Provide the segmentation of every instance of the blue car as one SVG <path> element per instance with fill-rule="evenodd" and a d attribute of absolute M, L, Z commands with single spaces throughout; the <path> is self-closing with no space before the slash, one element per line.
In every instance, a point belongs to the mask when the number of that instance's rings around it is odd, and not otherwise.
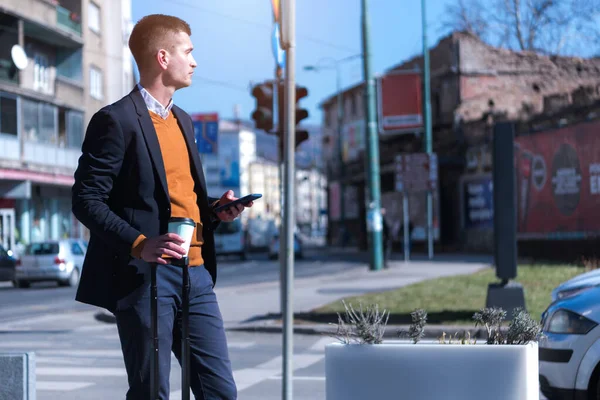
<path fill-rule="evenodd" d="M 542 327 L 544 336 L 539 342 L 539 361 L 540 387 L 543 394 L 550 400 L 559 399 L 569 399 L 573 400 L 592 399 L 596 400 L 600 399 L 600 339 L 600 292 L 600 287 L 590 286 L 583 290 L 554 302 L 542 313 Z"/>

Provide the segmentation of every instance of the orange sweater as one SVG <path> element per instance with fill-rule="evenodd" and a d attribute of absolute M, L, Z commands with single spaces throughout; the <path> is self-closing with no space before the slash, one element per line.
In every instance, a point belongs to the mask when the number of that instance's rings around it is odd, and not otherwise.
<path fill-rule="evenodd" d="M 167 183 L 171 204 L 171 217 L 181 217 L 190 218 L 196 221 L 196 228 L 191 243 L 188 255 L 190 266 L 196 266 L 203 265 L 201 247 L 203 243 L 202 230 L 202 225 L 199 208 L 197 204 L 197 196 L 194 190 L 195 183 L 192 176 L 189 152 L 183 134 L 173 113 L 171 111 L 167 119 L 163 119 L 154 112 L 150 113 L 159 142 L 166 174 Z M 146 239 L 145 235 L 139 235 L 132 247 L 132 256 L 139 258 Z"/>

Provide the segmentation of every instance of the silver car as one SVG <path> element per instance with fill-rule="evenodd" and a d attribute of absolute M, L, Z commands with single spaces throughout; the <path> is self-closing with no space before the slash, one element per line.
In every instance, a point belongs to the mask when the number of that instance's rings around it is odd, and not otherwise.
<path fill-rule="evenodd" d="M 69 286 L 74 287 L 78 284 L 85 255 L 87 248 L 87 242 L 77 239 L 62 239 L 57 241 L 48 241 L 33 243 L 27 246 L 18 263 L 15 274 L 15 286 L 23 288 L 29 287 L 31 282 L 50 281 L 55 281 L 61 286 Z"/>

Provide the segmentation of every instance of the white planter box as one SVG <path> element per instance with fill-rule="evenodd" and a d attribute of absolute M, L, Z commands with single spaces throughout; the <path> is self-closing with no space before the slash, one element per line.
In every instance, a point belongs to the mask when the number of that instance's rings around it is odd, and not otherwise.
<path fill-rule="evenodd" d="M 537 343 L 525 345 L 491 345 L 483 344 L 469 345 L 426 343 L 385 343 L 376 345 L 343 344 L 335 343 L 326 346 L 326 400 L 406 399 L 417 400 L 539 400 L 538 349 Z"/>

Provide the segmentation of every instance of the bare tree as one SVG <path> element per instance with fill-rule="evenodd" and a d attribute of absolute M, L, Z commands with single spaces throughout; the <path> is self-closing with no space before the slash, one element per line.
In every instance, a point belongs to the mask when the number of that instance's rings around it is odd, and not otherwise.
<path fill-rule="evenodd" d="M 446 10 L 447 19 L 445 26 L 454 30 L 467 30 L 490 44 L 517 50 L 529 50 L 553 54 L 568 54 L 572 55 L 592 52 L 600 50 L 600 0 L 455 0 L 454 4 L 449 5 Z"/>

